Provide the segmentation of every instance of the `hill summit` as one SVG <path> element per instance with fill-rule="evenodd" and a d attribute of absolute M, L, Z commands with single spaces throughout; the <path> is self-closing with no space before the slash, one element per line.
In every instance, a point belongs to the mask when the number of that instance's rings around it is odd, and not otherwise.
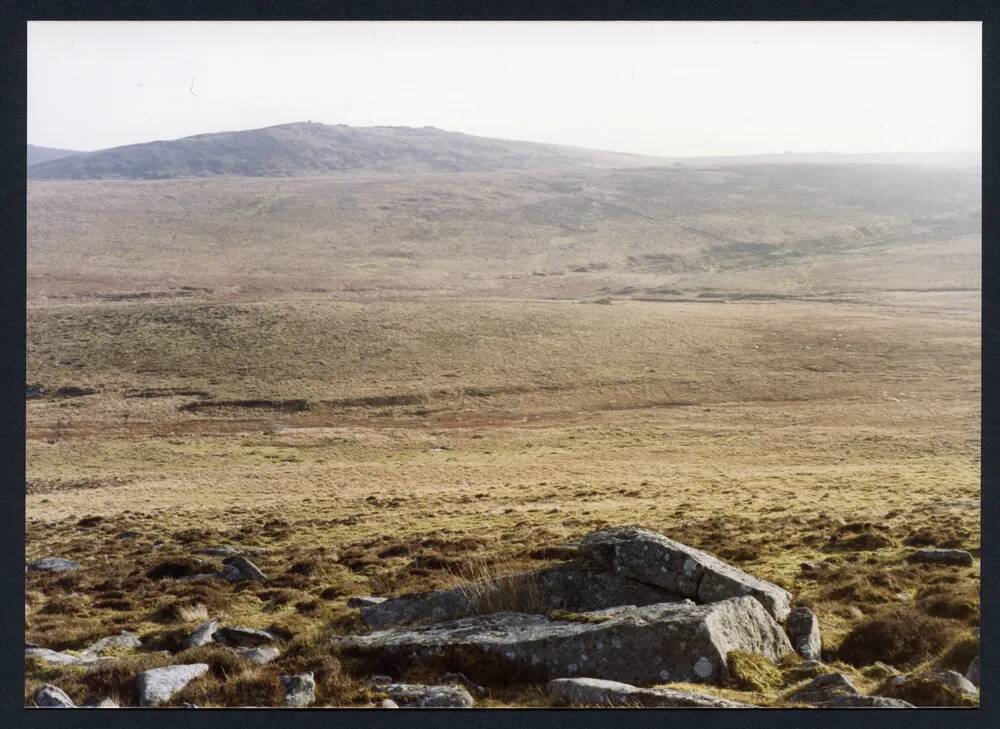
<path fill-rule="evenodd" d="M 172 140 L 121 146 L 30 166 L 29 177 L 56 179 L 155 179 L 217 177 L 284 177 L 317 175 L 350 170 L 367 170 L 397 172 L 451 172 L 546 168 L 625 167 L 664 163 L 656 158 L 536 143 L 485 138 L 428 127 L 356 127 L 308 122 L 299 122 L 250 130 L 203 134 Z"/>

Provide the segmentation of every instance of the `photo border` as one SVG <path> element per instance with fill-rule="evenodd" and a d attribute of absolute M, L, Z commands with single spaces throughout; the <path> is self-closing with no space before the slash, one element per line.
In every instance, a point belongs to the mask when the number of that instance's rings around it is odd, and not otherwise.
<path fill-rule="evenodd" d="M 423 0 L 337 3 L 314 0 L 287 0 L 279 4 L 257 0 L 90 0 L 5 0 L 0 45 L 0 97 L 3 101 L 0 124 L 0 175 L 3 282 L 0 286 L 0 340 L 0 428 L 5 446 L 0 464 L 0 480 L 6 491 L 0 514 L 0 594 L 0 725 L 14 727 L 92 727 L 105 726 L 254 728 L 279 726 L 438 727 L 443 723 L 520 729 L 526 722 L 555 729 L 610 727 L 624 723 L 640 729 L 681 721 L 715 729 L 764 726 L 827 727 L 871 725 L 886 727 L 1000 726 L 998 707 L 997 569 L 981 570 L 982 695 L 979 709 L 853 710 L 761 710 L 757 711 L 654 709 L 509 709 L 390 711 L 363 709 L 206 709 L 175 714 L 173 710 L 49 711 L 23 708 L 23 653 L 17 647 L 24 635 L 14 597 L 24 592 L 25 500 L 21 482 L 25 473 L 26 210 L 25 206 L 26 90 L 26 20 L 966 20 L 983 22 L 983 135 L 982 444 L 982 564 L 997 564 L 998 494 L 996 479 L 1000 460 L 1000 405 L 995 384 L 1000 361 L 997 228 L 997 35 L 995 3 L 954 1 L 894 2 L 798 2 L 775 0 L 664 2 L 630 2 L 618 0 L 539 3 L 520 0 L 498 3 Z"/>

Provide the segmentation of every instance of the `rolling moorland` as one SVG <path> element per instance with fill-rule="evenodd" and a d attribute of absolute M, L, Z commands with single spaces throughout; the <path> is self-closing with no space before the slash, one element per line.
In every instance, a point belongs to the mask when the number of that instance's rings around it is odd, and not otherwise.
<path fill-rule="evenodd" d="M 403 595 L 560 563 L 583 535 L 608 526 L 645 526 L 784 588 L 819 617 L 825 670 L 841 671 L 862 693 L 897 696 L 916 704 L 970 705 L 971 698 L 956 691 L 893 689 L 892 672 L 918 677 L 928 667 L 964 672 L 979 646 L 980 173 L 977 166 L 658 160 L 417 130 L 290 126 L 121 148 L 33 165 L 28 188 L 28 558 L 74 559 L 77 571 L 26 573 L 27 641 L 73 655 L 100 638 L 128 630 L 142 642 L 99 664 L 27 660 L 26 705 L 44 684 L 58 684 L 78 705 L 107 698 L 135 706 L 137 672 L 171 664 L 207 663 L 211 668 L 165 704 L 282 706 L 282 675 L 314 672 L 316 706 L 370 706 L 385 697 L 371 682 L 372 671 L 331 649 L 331 638 L 369 632 L 349 597 Z M 797 691 L 817 674 L 816 666 L 788 657 L 747 671 L 733 662 L 726 681 L 669 686 L 762 706 L 800 705 Z M 217 616 L 226 624 L 269 630 L 281 653 L 262 666 L 217 643 L 185 648 L 191 630 Z M 549 706 L 556 701 L 538 680 L 485 681 L 476 706 Z M 190 577 L 225 568 L 226 548 L 244 550 L 268 579 L 245 582 Z M 925 547 L 967 550 L 972 566 L 917 565 L 907 558 Z M 439 684 L 442 675 L 427 666 L 381 666 L 394 680 Z"/>

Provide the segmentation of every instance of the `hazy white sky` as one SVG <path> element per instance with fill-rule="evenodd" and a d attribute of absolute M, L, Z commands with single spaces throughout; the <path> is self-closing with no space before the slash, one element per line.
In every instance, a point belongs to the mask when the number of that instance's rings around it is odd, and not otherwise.
<path fill-rule="evenodd" d="M 719 22 L 715 23 L 207 22 L 31 22 L 28 31 L 28 141 L 33 144 L 88 150 L 131 143 L 308 120 L 333 124 L 431 126 L 481 135 L 667 156 L 742 154 L 788 151 L 891 152 L 980 149 L 981 134 L 981 27 L 979 23 L 811 23 Z"/>

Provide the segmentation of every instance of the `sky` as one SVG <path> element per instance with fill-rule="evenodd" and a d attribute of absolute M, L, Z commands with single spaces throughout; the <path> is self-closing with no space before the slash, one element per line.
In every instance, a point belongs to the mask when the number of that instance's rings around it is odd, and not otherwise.
<path fill-rule="evenodd" d="M 801 152 L 917 152 L 981 149 L 981 24 L 977 22 L 841 22 L 212 22 L 32 22 L 28 24 L 28 142 L 37 145 L 83 150 L 307 120 L 331 124 L 429 126 L 479 135 L 661 156 L 689 156 Z"/>

